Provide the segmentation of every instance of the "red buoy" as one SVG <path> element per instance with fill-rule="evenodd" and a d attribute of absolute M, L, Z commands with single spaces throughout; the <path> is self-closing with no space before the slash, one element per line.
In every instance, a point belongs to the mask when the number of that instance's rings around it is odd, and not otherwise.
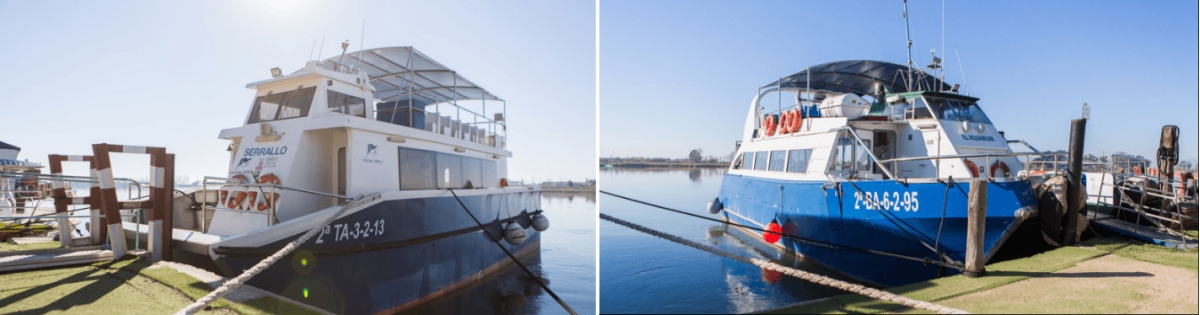
<path fill-rule="evenodd" d="M 774 244 L 780 240 L 781 236 L 782 230 L 780 225 L 774 220 L 768 224 L 763 234 L 763 239 L 768 243 Z"/>

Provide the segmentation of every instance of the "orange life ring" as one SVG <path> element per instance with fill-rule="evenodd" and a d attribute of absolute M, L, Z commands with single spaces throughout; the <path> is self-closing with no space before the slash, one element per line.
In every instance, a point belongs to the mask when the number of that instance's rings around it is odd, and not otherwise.
<path fill-rule="evenodd" d="M 247 196 L 247 192 L 242 191 L 237 193 L 236 197 L 230 199 L 226 206 L 231 209 L 237 209 L 245 200 Z"/>
<path fill-rule="evenodd" d="M 990 168 L 990 173 L 992 178 L 997 177 L 995 172 L 999 169 L 1003 170 L 1000 177 L 1006 178 L 1010 177 L 1010 170 L 1006 163 L 1000 161 L 995 162 Z"/>
<path fill-rule="evenodd" d="M 979 177 L 979 173 L 977 165 L 971 161 L 967 159 L 963 160 L 966 166 L 970 171 L 972 175 L 973 179 Z"/>
<path fill-rule="evenodd" d="M 780 114 L 780 122 L 778 128 L 779 129 L 778 134 L 785 134 L 790 133 L 791 115 L 790 111 L 785 111 Z"/>
<path fill-rule="evenodd" d="M 229 191 L 225 190 L 221 190 L 219 196 L 219 202 L 220 204 L 224 204 L 227 202 Z"/>
<path fill-rule="evenodd" d="M 774 115 L 767 114 L 763 121 L 763 128 L 766 136 L 773 136 L 775 131 L 776 123 Z"/>
<path fill-rule="evenodd" d="M 266 211 L 279 199 L 280 195 L 279 193 L 274 193 L 270 196 L 264 195 L 263 201 L 257 201 L 254 208 L 260 211 Z M 263 184 L 281 184 L 280 179 L 272 173 L 268 173 L 259 177 L 258 183 Z M 256 199 L 252 195 L 250 198 L 253 203 Z"/>
<path fill-rule="evenodd" d="M 793 121 L 790 125 L 789 123 L 790 130 L 789 132 L 793 133 L 799 131 L 802 124 L 803 113 L 797 109 L 792 111 L 793 113 L 791 117 Z"/>

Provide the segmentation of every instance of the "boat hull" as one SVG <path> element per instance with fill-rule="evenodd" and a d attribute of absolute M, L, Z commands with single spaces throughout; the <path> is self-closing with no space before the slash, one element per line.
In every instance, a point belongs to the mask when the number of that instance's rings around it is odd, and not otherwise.
<path fill-rule="evenodd" d="M 939 276 L 941 267 L 921 262 L 868 253 L 860 249 L 872 250 L 940 261 L 932 246 L 951 259 L 960 262 L 964 261 L 966 248 L 968 183 L 900 183 L 888 180 L 870 180 L 846 182 L 797 181 L 766 179 L 734 174 L 725 174 L 719 198 L 724 206 L 723 217 L 732 222 L 762 228 L 773 220 L 780 224 L 785 234 L 834 245 L 832 246 L 802 242 L 784 238 L 776 244 L 857 280 L 885 286 L 893 286 L 928 280 Z M 989 258 L 1024 219 L 1036 211 L 1036 202 L 1029 181 L 988 182 L 988 201 L 984 237 L 984 250 Z M 948 269 L 945 274 L 955 274 L 956 270 Z"/>
<path fill-rule="evenodd" d="M 250 280 L 251 285 L 337 314 L 360 314 L 389 313 L 404 310 L 471 284 L 512 262 L 463 210 L 454 197 L 429 197 L 383 201 L 340 218 L 295 251 Z M 510 192 L 459 197 L 491 234 L 502 238 L 504 223 L 511 220 L 525 228 L 526 238 L 522 244 L 512 245 L 502 239 L 499 243 L 518 257 L 539 254 L 540 234 L 530 226 L 529 217 L 539 210 L 540 192 Z M 216 248 L 213 252 L 221 256 L 216 261 L 218 268 L 232 278 L 296 238 L 286 237 L 259 247 Z"/>

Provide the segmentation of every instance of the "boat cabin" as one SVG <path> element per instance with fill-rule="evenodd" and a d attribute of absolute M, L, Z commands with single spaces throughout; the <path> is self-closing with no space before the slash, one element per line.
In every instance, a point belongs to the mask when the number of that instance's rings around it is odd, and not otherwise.
<path fill-rule="evenodd" d="M 857 179 L 935 180 L 950 178 L 961 179 L 976 178 L 1002 181 L 1013 179 L 1022 168 L 1021 158 L 1013 154 L 1005 137 L 985 115 L 976 98 L 958 94 L 956 86 L 949 86 L 928 75 L 919 75 L 909 84 L 901 74 L 908 67 L 885 62 L 859 60 L 836 62 L 818 65 L 763 87 L 752 101 L 743 137 L 730 172 L 781 179 L 834 180 Z M 771 93 L 792 94 L 787 104 L 770 105 Z"/>
<path fill-rule="evenodd" d="M 229 179 L 245 184 L 222 186 L 209 233 L 220 235 L 237 234 L 295 218 L 341 203 L 341 199 L 332 196 L 353 196 L 378 192 L 418 193 L 432 190 L 498 188 L 506 176 L 506 162 L 512 155 L 506 148 L 506 102 L 410 47 L 391 47 L 347 53 L 324 60 L 307 62 L 303 68 L 285 76 L 279 68 L 271 69 L 273 78 L 246 85 L 256 92 L 242 127 L 221 130 L 220 138 L 230 140 Z"/>

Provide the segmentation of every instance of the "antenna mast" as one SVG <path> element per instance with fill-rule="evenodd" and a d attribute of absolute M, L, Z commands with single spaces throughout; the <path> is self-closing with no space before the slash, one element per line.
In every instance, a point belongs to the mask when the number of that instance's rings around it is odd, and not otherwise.
<path fill-rule="evenodd" d="M 906 33 L 907 45 L 907 53 L 908 59 L 907 64 L 908 68 L 907 73 L 906 92 L 912 91 L 912 72 L 913 68 L 912 53 L 911 49 L 912 45 L 911 34 L 909 27 L 909 22 L 907 16 L 907 0 L 903 0 L 904 8 L 903 16 L 905 20 Z"/>

